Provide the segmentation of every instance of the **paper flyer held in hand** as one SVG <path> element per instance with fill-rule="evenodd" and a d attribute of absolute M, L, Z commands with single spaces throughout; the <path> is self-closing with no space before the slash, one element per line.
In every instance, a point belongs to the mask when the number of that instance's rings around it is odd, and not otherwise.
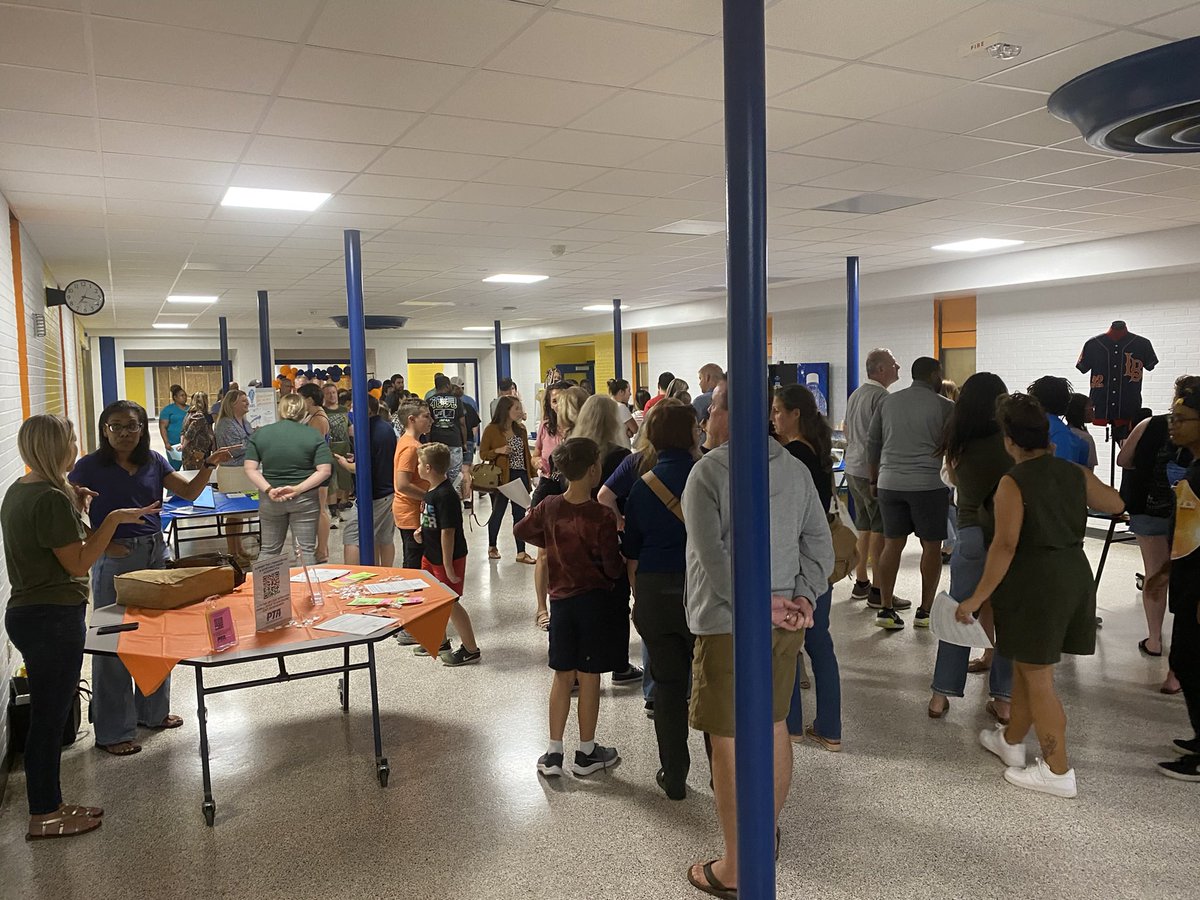
<path fill-rule="evenodd" d="M 518 479 L 507 482 L 496 489 L 508 499 L 523 509 L 527 509 L 530 507 L 531 497 L 523 482 Z"/>
<path fill-rule="evenodd" d="M 947 643 L 966 647 L 989 648 L 993 646 L 983 627 L 976 619 L 967 624 L 959 623 L 955 617 L 958 604 L 951 596 L 941 591 L 935 598 L 930 617 L 931 630 L 938 639 Z"/>

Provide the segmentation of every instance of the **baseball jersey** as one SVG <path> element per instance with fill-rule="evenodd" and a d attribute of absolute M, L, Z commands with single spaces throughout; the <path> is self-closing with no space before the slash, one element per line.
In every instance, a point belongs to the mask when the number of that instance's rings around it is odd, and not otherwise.
<path fill-rule="evenodd" d="M 1091 338 L 1084 344 L 1076 366 L 1080 372 L 1090 372 L 1090 397 L 1095 410 L 1095 423 L 1100 425 L 1136 421 L 1142 406 L 1141 391 L 1144 371 L 1152 371 L 1159 361 L 1149 340 L 1128 331 L 1123 337 L 1113 338 L 1106 333 Z"/>

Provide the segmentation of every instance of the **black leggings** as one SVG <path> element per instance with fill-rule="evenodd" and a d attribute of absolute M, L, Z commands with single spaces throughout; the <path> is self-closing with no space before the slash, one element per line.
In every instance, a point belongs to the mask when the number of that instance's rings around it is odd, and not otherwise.
<path fill-rule="evenodd" d="M 491 493 L 492 511 L 488 521 L 489 548 L 497 547 L 497 542 L 505 510 L 510 503 L 509 499 L 498 491 Z M 511 471 L 510 481 L 519 480 L 527 490 L 531 489 L 527 471 L 521 469 Z M 511 503 L 512 509 L 512 519 L 514 526 L 523 519 L 527 510 L 516 503 Z M 517 552 L 524 553 L 526 548 L 524 541 L 514 536 Z"/>

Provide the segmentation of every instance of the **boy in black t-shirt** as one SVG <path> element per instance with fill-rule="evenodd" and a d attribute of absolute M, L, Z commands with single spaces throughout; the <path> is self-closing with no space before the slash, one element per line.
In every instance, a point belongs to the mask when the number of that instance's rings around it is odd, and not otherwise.
<path fill-rule="evenodd" d="M 441 443 L 428 443 L 418 449 L 418 476 L 430 485 L 423 501 L 420 526 L 413 536 L 422 546 L 422 567 L 461 597 L 464 583 L 467 552 L 461 502 L 447 475 L 451 462 L 451 449 Z M 452 651 L 450 640 L 444 640 L 439 650 L 439 658 L 445 666 L 455 667 L 480 662 L 481 653 L 475 639 L 470 617 L 457 599 L 451 609 L 450 619 L 463 641 L 459 649 Z M 419 646 L 414 652 L 418 655 L 428 655 Z"/>

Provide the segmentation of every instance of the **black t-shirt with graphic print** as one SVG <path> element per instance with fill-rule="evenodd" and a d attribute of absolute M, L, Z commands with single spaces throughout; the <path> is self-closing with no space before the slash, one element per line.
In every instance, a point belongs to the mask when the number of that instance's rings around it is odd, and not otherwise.
<path fill-rule="evenodd" d="M 468 554 L 463 525 L 464 521 L 461 502 L 451 482 L 446 480 L 426 493 L 423 501 L 421 514 L 422 548 L 424 559 L 435 565 L 444 566 L 441 536 L 443 529 L 455 528 L 454 547 L 454 560 L 462 559 Z"/>

